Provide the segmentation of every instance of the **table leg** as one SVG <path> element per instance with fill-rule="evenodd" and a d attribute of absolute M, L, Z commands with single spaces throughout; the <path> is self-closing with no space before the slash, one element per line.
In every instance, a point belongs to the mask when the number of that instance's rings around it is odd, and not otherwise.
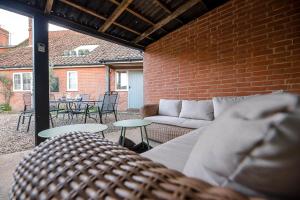
<path fill-rule="evenodd" d="M 144 130 L 146 137 L 146 138 L 148 149 L 150 149 L 150 147 L 147 133 L 146 126 L 144 126 Z"/>
<path fill-rule="evenodd" d="M 86 123 L 87 119 L 88 110 L 89 108 L 89 104 L 86 104 L 85 114 L 84 123 Z"/>
<path fill-rule="evenodd" d="M 122 145 L 124 148 L 125 142 L 125 137 L 126 131 L 126 127 L 122 128 L 124 129 L 123 134 L 123 138 Z"/>
<path fill-rule="evenodd" d="M 101 131 L 103 138 L 105 138 L 104 133 L 104 131 Z"/>
<path fill-rule="evenodd" d="M 143 142 L 143 134 L 142 127 L 140 127 L 141 138 L 142 144 Z"/>

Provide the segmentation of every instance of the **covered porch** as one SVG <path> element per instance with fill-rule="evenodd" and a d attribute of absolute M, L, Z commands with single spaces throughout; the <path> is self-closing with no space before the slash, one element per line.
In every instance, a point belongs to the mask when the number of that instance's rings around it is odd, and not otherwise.
<path fill-rule="evenodd" d="M 204 199 L 229 194 L 238 199 L 247 199 L 251 197 L 300 197 L 295 187 L 300 181 L 294 170 L 299 164 L 299 157 L 295 156 L 299 150 L 296 146 L 300 140 L 296 132 L 299 127 L 299 108 L 298 101 L 300 90 L 300 2 L 295 0 L 286 1 L 198 0 L 153 0 L 149 1 L 129 0 L 78 1 L 60 0 L 28 0 L 14 1 L 0 1 L 0 7 L 12 11 L 24 14 L 33 18 L 33 44 L 35 123 L 35 144 L 39 145 L 44 140 L 38 136 L 39 132 L 49 128 L 49 89 L 48 22 L 76 31 L 143 51 L 143 102 L 142 117 L 146 117 L 154 123 L 183 128 L 182 133 L 161 139 L 162 144 L 142 155 L 175 170 L 180 171 L 180 175 L 169 172 L 166 179 L 160 167 L 153 164 L 149 168 L 157 179 L 152 179 L 145 171 L 148 161 L 141 159 L 141 166 L 135 173 L 148 180 L 140 184 L 132 180 L 142 192 L 137 192 L 129 186 L 120 187 L 123 192 L 116 192 L 116 198 L 142 197 L 154 197 L 182 199 L 190 197 Z M 234 127 L 227 126 L 226 120 L 234 123 L 242 133 L 260 132 L 263 128 L 253 132 L 255 125 L 244 124 L 244 119 L 258 121 L 275 114 L 288 116 L 295 120 L 287 129 L 285 124 L 266 125 L 264 120 L 264 128 L 277 131 L 270 140 L 259 134 L 257 141 L 250 137 L 237 134 Z M 198 120 L 206 120 L 205 127 L 216 135 L 216 129 L 229 134 L 224 143 L 216 138 L 222 138 L 220 134 L 214 139 L 207 136 L 207 143 L 198 140 L 205 128 Z M 249 160 L 257 158 L 257 163 L 249 164 L 250 171 L 246 171 L 239 177 L 241 171 L 235 171 L 226 165 L 226 160 L 237 160 L 237 163 L 230 163 L 238 169 L 245 167 L 240 155 L 250 155 Z M 206 144 L 211 150 L 212 162 L 206 166 L 203 160 L 210 162 L 209 156 L 196 159 L 187 167 L 192 151 L 204 152 Z M 122 166 L 140 159 L 122 149 L 122 153 L 113 155 L 124 160 L 116 168 L 122 172 Z M 250 154 L 255 147 L 268 143 L 275 148 L 268 151 L 274 160 L 268 158 L 268 154 L 263 154 L 266 148 L 254 155 Z M 287 158 L 286 162 L 281 163 L 280 156 L 276 151 L 282 152 L 276 142 L 280 133 L 284 133 L 282 141 Z M 271 169 L 281 177 L 285 174 L 290 178 L 284 179 L 282 183 L 273 187 L 270 174 Z M 233 107 L 232 111 L 221 113 L 226 110 L 221 103 L 225 102 Z M 154 189 L 154 183 L 170 184 L 168 189 L 163 187 Z M 120 63 L 110 69 L 122 71 L 124 66 Z M 195 183 L 185 176 L 207 181 Z M 99 190 L 95 193 L 108 195 L 107 190 Z M 189 112 L 182 114 L 185 102 Z M 195 172 L 192 165 L 204 168 Z M 202 185 L 207 196 L 201 196 Z M 199 117 L 199 109 L 205 113 Z M 216 192 L 211 192 L 208 188 L 215 188 Z M 261 172 L 262 179 L 255 171 Z M 221 145 L 223 149 L 214 151 Z M 162 128 L 159 137 L 166 128 Z M 82 136 L 91 140 L 91 136 Z M 143 186 L 150 184 L 150 189 Z M 183 151 L 176 153 L 177 148 Z M 290 139 L 284 139 L 287 134 Z M 278 170 L 286 172 L 281 174 Z M 248 149 L 242 148 L 249 145 Z M 158 118 L 150 118 L 157 115 Z M 251 173 L 255 178 L 251 179 Z M 236 122 L 237 118 L 242 121 Z M 175 191 L 170 190 L 173 186 Z"/>

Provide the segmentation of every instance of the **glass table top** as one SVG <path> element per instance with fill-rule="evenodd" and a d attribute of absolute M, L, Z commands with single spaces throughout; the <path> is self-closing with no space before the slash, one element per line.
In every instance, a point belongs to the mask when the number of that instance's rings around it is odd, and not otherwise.
<path fill-rule="evenodd" d="M 112 124 L 115 126 L 120 127 L 140 127 L 149 125 L 153 122 L 147 120 L 139 119 L 129 119 L 131 120 L 126 120 L 118 121 Z"/>

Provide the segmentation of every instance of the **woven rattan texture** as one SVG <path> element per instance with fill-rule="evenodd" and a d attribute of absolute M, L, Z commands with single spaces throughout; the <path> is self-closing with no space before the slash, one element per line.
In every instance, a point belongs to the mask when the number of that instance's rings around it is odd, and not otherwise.
<path fill-rule="evenodd" d="M 153 123 L 151 125 L 147 126 L 148 137 L 149 139 L 160 143 L 164 143 L 175 138 L 185 134 L 195 129 L 192 129 L 180 127 L 170 125 Z"/>
<path fill-rule="evenodd" d="M 48 199 L 203 199 L 207 200 L 226 199 L 248 199 L 228 189 L 213 187 L 206 183 L 186 177 L 182 174 L 176 171 L 168 169 L 162 165 L 154 162 L 126 149 L 106 140 L 95 134 L 81 133 L 72 133 L 70 134 L 61 136 L 43 143 L 34 149 L 32 153 L 25 157 L 18 166 L 14 174 L 14 183 L 11 193 L 11 199 L 37 199 L 41 200 Z"/>

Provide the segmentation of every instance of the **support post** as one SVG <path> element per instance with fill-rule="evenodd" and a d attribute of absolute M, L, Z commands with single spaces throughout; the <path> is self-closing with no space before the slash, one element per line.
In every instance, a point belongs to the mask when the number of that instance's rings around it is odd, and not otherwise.
<path fill-rule="evenodd" d="M 110 92 L 110 67 L 107 65 L 105 66 L 106 70 L 106 91 L 109 92 Z"/>
<path fill-rule="evenodd" d="M 33 23 L 33 41 L 32 45 L 33 49 L 33 57 L 34 91 L 34 96 L 35 118 L 35 145 L 39 145 L 44 140 L 37 135 L 41 131 L 49 128 L 49 70 L 48 35 L 48 20 L 44 16 L 38 15 L 40 16 L 34 16 Z"/>

